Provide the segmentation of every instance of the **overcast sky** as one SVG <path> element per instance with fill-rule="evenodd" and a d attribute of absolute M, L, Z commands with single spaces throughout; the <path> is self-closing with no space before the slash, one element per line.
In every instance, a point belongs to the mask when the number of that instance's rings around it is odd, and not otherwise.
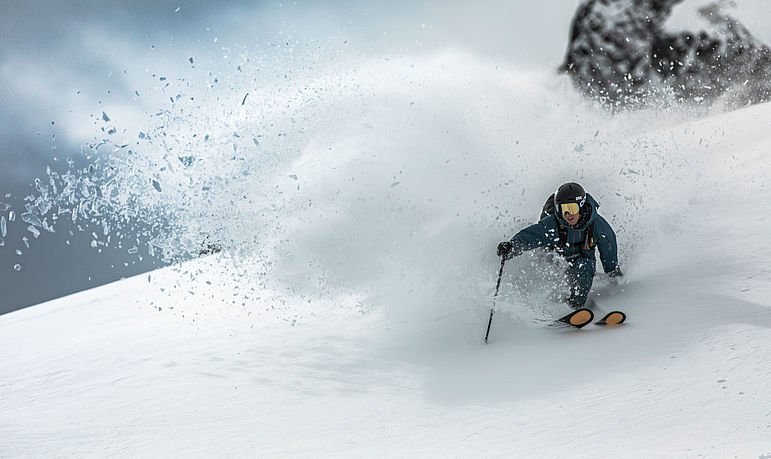
<path fill-rule="evenodd" d="M 0 6 L 0 120 L 0 150 L 5 158 L 0 189 L 16 191 L 40 171 L 40 161 L 33 161 L 30 156 L 49 160 L 52 155 L 68 151 L 95 136 L 93 118 L 105 110 L 152 110 L 155 100 L 147 100 L 151 74 L 182 74 L 190 56 L 200 61 L 217 59 L 225 48 L 240 47 L 253 53 L 270 52 L 270 44 L 286 38 L 316 44 L 344 51 L 377 53 L 396 50 L 411 52 L 448 47 L 463 48 L 499 59 L 516 60 L 535 65 L 557 66 L 565 49 L 570 19 L 577 1 L 560 2 L 561 8 L 530 1 L 496 1 L 476 3 L 473 7 L 467 2 L 365 2 L 348 1 L 250 2 L 164 1 L 1 1 Z M 138 100 L 133 96 L 138 89 L 144 98 Z"/>

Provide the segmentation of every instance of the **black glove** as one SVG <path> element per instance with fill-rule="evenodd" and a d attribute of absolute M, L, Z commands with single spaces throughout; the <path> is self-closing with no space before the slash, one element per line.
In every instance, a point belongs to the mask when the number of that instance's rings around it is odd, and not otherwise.
<path fill-rule="evenodd" d="M 611 278 L 620 278 L 624 276 L 623 272 L 621 271 L 619 267 L 616 267 L 615 269 L 607 273 L 608 277 Z"/>
<path fill-rule="evenodd" d="M 497 249 L 497 254 L 502 257 L 506 260 L 513 258 L 515 256 L 521 255 L 521 250 L 515 249 L 511 241 L 504 241 L 499 243 Z"/>

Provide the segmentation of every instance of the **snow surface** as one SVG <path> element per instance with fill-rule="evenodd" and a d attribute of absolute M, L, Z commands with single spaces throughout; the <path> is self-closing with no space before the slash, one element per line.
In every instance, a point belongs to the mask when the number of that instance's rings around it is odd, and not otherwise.
<path fill-rule="evenodd" d="M 770 249 L 766 238 L 771 104 L 695 120 L 675 110 L 610 115 L 595 112 L 552 75 L 515 71 L 453 52 L 416 65 L 396 59 L 359 68 L 351 78 L 359 98 L 334 93 L 306 107 L 317 120 L 284 159 L 271 164 L 250 192 L 273 202 L 252 213 L 223 201 L 209 203 L 215 210 L 235 213 L 228 242 L 257 245 L 244 256 L 230 251 L 0 316 L 0 457 L 120 456 L 591 457 L 762 457 L 771 455 L 771 288 Z M 630 322 L 618 328 L 559 332 L 542 328 L 538 318 L 565 312 L 542 299 L 531 270 L 538 258 L 527 255 L 508 262 L 489 345 L 482 344 L 498 267 L 495 244 L 535 218 L 545 197 L 565 180 L 580 180 L 602 204 L 601 212 L 617 230 L 627 283 L 613 295 L 598 274 L 596 298 L 603 307 L 625 309 Z"/>

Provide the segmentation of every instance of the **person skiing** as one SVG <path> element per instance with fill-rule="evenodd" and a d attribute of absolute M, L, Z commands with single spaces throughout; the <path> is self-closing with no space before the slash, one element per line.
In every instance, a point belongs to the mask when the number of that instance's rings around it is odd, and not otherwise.
<path fill-rule="evenodd" d="M 599 249 L 600 258 L 604 272 L 611 278 L 618 278 L 623 276 L 618 260 L 616 235 L 608 222 L 597 211 L 599 203 L 576 182 L 562 184 L 555 193 L 549 197 L 544 205 L 539 222 L 521 230 L 509 240 L 498 243 L 497 254 L 507 260 L 520 255 L 525 251 L 541 247 L 553 250 L 567 260 L 566 276 L 571 293 L 566 300 L 567 305 L 574 309 L 579 309 L 585 306 L 593 281 L 596 270 L 595 248 Z"/>

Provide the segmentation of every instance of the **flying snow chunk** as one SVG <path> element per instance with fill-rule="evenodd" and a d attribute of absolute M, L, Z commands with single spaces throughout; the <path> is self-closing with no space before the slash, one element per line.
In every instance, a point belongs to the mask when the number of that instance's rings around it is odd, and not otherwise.
<path fill-rule="evenodd" d="M 156 180 L 152 180 L 152 184 L 156 191 L 161 192 L 162 192 L 162 189 L 160 183 Z"/>
<path fill-rule="evenodd" d="M 42 226 L 42 223 L 40 219 L 35 215 L 31 212 L 27 212 L 23 214 L 22 215 L 22 220 L 27 223 L 31 225 L 38 226 Z"/>
<path fill-rule="evenodd" d="M 37 238 L 39 237 L 41 233 L 35 226 L 31 225 L 30 224 L 27 228 L 27 230 L 35 237 L 33 238 Z"/>
<path fill-rule="evenodd" d="M 178 158 L 181 163 L 185 166 L 187 167 L 192 166 L 195 161 L 195 157 L 193 156 L 179 156 Z"/>

